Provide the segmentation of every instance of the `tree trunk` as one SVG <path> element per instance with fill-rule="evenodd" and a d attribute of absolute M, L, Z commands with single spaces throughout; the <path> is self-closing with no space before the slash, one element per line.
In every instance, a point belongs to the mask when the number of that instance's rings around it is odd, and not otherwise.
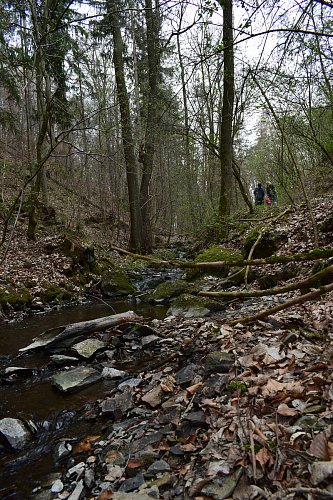
<path fill-rule="evenodd" d="M 149 190 L 152 176 L 156 143 L 158 122 L 157 117 L 158 92 L 159 70 L 159 41 L 158 37 L 159 25 L 159 20 L 158 5 L 153 9 L 151 0 L 145 0 L 146 31 L 147 36 L 148 74 L 148 81 L 149 87 L 145 142 L 142 161 L 143 165 L 143 169 L 140 193 L 141 214 L 143 223 L 142 250 L 146 253 L 151 253 L 153 245 L 152 221 L 151 206 L 151 195 Z"/>
<path fill-rule="evenodd" d="M 220 217 L 230 214 L 232 199 L 233 177 L 232 161 L 233 151 L 233 142 L 232 138 L 233 122 L 234 84 L 234 64 L 233 41 L 233 37 L 232 0 L 219 0 L 219 3 L 223 9 L 223 40 L 224 66 L 223 89 L 223 98 L 220 129 L 220 151 L 221 173 L 221 183 L 220 192 L 219 213 Z"/>
<path fill-rule="evenodd" d="M 140 252 L 142 248 L 142 218 L 141 214 L 137 162 L 134 149 L 132 126 L 129 101 L 124 72 L 124 66 L 123 43 L 119 22 L 115 8 L 117 2 L 112 2 L 109 0 L 108 4 L 109 17 L 114 46 L 113 51 L 113 56 L 118 97 L 121 116 L 122 140 L 126 166 L 127 184 L 129 200 L 130 216 L 130 242 L 129 246 L 132 251 Z"/>

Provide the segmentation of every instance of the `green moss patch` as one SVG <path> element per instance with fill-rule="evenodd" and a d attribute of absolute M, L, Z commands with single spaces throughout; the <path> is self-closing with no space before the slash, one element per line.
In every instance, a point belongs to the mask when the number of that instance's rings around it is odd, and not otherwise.
<path fill-rule="evenodd" d="M 20 308 L 26 306 L 32 302 L 32 296 L 27 288 L 23 288 L 15 290 L 14 288 L 10 287 L 0 288 L 0 305 L 5 308 L 9 305 Z"/>
<path fill-rule="evenodd" d="M 40 293 L 41 298 L 44 303 L 55 302 L 61 302 L 67 300 L 71 298 L 73 294 L 70 290 L 60 287 L 58 284 L 50 283 L 43 281 L 42 284 L 43 289 Z"/>
<path fill-rule="evenodd" d="M 196 317 L 205 316 L 213 311 L 218 311 L 224 308 L 222 303 L 221 303 L 205 297 L 199 297 L 189 294 L 182 294 L 173 301 L 172 304 L 167 312 L 168 315 L 171 315 L 187 317 Z"/>
<path fill-rule="evenodd" d="M 131 294 L 135 292 L 135 288 L 128 277 L 124 271 L 118 268 L 118 269 L 107 270 L 103 272 L 101 282 L 101 289 L 104 294 L 110 297 L 122 296 Z"/>
<path fill-rule="evenodd" d="M 194 261 L 195 263 L 208 262 L 225 262 L 225 266 L 214 269 L 214 268 L 205 269 L 205 270 L 193 268 L 186 271 L 186 278 L 189 280 L 193 280 L 198 278 L 204 274 L 207 274 L 212 276 L 216 276 L 224 278 L 229 274 L 230 267 L 234 262 L 243 260 L 241 253 L 235 250 L 217 245 L 216 245 L 202 251 L 195 257 Z"/>
<path fill-rule="evenodd" d="M 189 285 L 186 281 L 182 280 L 176 280 L 174 281 L 166 281 L 160 284 L 154 289 L 150 295 L 150 300 L 157 301 L 163 301 L 180 295 L 189 289 Z"/>

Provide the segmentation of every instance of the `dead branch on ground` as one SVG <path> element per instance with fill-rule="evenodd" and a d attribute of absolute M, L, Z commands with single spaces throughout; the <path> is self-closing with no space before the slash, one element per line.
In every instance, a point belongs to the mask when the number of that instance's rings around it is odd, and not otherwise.
<path fill-rule="evenodd" d="M 223 291 L 221 292 L 216 292 L 202 291 L 197 294 L 203 296 L 219 298 L 236 298 L 240 299 L 244 298 L 257 297 L 276 295 L 296 290 L 304 290 L 315 286 L 319 282 L 331 276 L 333 281 L 333 265 L 332 265 L 305 279 L 285 286 L 277 287 L 265 290 L 257 290 L 234 292 Z"/>
<path fill-rule="evenodd" d="M 314 300 L 327 293 L 333 290 L 333 283 L 321 287 L 320 288 L 303 295 L 294 298 L 290 300 L 276 306 L 261 311 L 251 316 L 241 317 L 231 321 L 227 321 L 226 324 L 233 326 L 239 323 L 241 324 L 245 324 L 261 319 L 285 309 L 289 308 L 295 305 L 302 304 L 305 302 Z"/>

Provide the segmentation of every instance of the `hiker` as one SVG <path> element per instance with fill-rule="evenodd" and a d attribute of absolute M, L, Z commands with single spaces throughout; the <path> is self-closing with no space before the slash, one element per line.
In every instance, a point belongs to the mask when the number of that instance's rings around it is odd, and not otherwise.
<path fill-rule="evenodd" d="M 255 201 L 255 205 L 262 205 L 264 201 L 265 193 L 260 182 L 258 185 L 255 189 L 254 192 Z"/>
<path fill-rule="evenodd" d="M 276 206 L 277 204 L 277 195 L 275 187 L 269 180 L 266 185 L 266 192 L 271 202 L 266 204 L 272 204 Z"/>

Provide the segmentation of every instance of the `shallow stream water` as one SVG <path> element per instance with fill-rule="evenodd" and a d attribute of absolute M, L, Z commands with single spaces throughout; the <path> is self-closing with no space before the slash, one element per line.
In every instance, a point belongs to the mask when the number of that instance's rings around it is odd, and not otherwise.
<path fill-rule="evenodd" d="M 166 313 L 165 307 L 144 304 L 134 305 L 127 302 L 113 302 L 109 305 L 104 303 L 90 303 L 31 316 L 23 321 L 0 325 L 0 371 L 10 366 L 34 368 L 34 376 L 21 379 L 17 381 L 0 385 L 0 419 L 10 417 L 33 421 L 38 427 L 37 437 L 34 441 L 34 445 L 27 451 L 9 453 L 7 449 L 0 444 L 0 499 L 20 499 L 32 498 L 31 491 L 40 481 L 42 477 L 50 472 L 54 464 L 52 449 L 55 441 L 64 436 L 73 438 L 99 432 L 94 421 L 76 419 L 77 412 L 89 402 L 103 397 L 114 386 L 112 381 L 104 380 L 76 393 L 64 394 L 54 389 L 48 380 L 48 370 L 49 356 L 44 352 L 35 352 L 31 354 L 19 355 L 19 349 L 28 345 L 32 339 L 48 329 L 63 325 L 92 319 L 132 310 L 146 318 L 163 318 Z"/>

